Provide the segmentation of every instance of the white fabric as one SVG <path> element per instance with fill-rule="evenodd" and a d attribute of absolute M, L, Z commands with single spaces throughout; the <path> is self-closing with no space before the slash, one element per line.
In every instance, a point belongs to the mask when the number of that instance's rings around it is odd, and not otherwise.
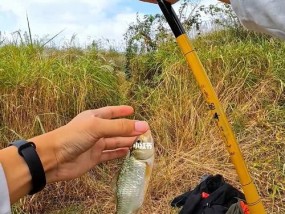
<path fill-rule="evenodd" d="M 235 12 L 239 18 L 242 24 L 247 28 L 254 31 L 261 32 L 275 36 L 280 38 L 285 39 L 285 0 L 231 0 L 231 4 Z"/>
<path fill-rule="evenodd" d="M 10 214 L 11 212 L 10 201 L 8 188 L 6 178 L 4 172 L 4 171 L 1 164 L 0 165 L 0 214 Z"/>

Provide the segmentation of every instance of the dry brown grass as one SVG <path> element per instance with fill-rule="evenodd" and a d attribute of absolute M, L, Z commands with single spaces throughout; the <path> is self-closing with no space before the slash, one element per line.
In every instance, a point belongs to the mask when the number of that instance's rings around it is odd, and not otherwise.
<path fill-rule="evenodd" d="M 148 193 L 141 214 L 163 214 L 178 213 L 170 207 L 170 201 L 176 196 L 196 186 L 203 174 L 222 174 L 228 182 L 240 189 L 240 184 L 220 136 L 207 111 L 206 106 L 193 78 L 177 49 L 170 53 L 161 51 L 157 57 L 140 56 L 133 60 L 132 68 L 134 77 L 129 81 L 125 80 L 122 75 L 115 75 L 120 86 L 118 90 L 120 94 L 119 98 L 104 100 L 103 96 L 95 100 L 98 105 L 129 104 L 136 108 L 135 119 L 145 119 L 150 123 L 156 143 L 156 160 Z M 268 213 L 285 213 L 285 184 L 283 164 L 285 163 L 285 126 L 284 122 L 285 110 L 284 79 L 280 78 L 282 66 L 284 46 L 276 45 L 283 43 L 262 38 L 256 41 L 247 38 L 243 40 L 228 38 L 228 43 L 223 46 L 217 42 L 218 38 L 226 39 L 223 34 L 196 41 L 199 53 L 231 122 L 250 172 L 260 192 Z M 92 60 L 82 53 L 73 53 L 73 57 L 83 60 L 61 61 L 60 66 L 69 76 L 46 81 L 42 78 L 34 84 L 17 85 L 13 88 L 1 88 L 1 139 L 3 145 L 21 136 L 26 137 L 50 130 L 63 124 L 79 111 L 96 105 L 90 99 L 96 96 L 100 88 L 93 85 L 93 77 L 84 63 Z M 114 190 L 115 192 L 116 173 L 120 169 L 121 160 L 100 165 L 80 179 L 49 185 L 44 191 L 31 197 L 26 197 L 14 206 L 15 213 L 96 213 L 105 214 L 114 213 L 115 207 Z M 158 60 L 151 69 L 147 64 L 150 60 Z M 107 93 L 107 89 L 102 90 L 108 96 L 114 92 Z M 81 77 L 74 76 L 79 72 Z"/>

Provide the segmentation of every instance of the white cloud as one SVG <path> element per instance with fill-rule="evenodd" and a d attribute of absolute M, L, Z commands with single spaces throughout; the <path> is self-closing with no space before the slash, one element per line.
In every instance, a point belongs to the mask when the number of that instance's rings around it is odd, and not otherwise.
<path fill-rule="evenodd" d="M 23 1 L 19 0 L 1 0 L 0 5 L 0 14 L 13 14 L 14 20 L 0 21 L 1 24 L 4 23 L 0 28 L 0 30 L 10 33 L 20 29 L 23 31 L 27 31 L 27 25 L 26 14 L 28 14 L 32 33 L 41 36 L 49 34 L 51 37 L 63 29 L 65 29 L 62 35 L 66 38 L 71 38 L 72 35 L 76 34 L 81 41 L 91 37 L 95 39 L 100 39 L 105 38 L 111 40 L 122 40 L 122 36 L 131 21 L 135 19 L 136 13 L 135 9 L 130 9 L 130 7 L 119 7 L 123 0 L 114 0 L 110 1 L 104 0 L 27 0 Z"/>
<path fill-rule="evenodd" d="M 137 0 L 51 0 L 0 0 L 0 31 L 4 31 L 8 34 L 18 30 L 27 31 L 27 25 L 26 14 L 28 14 L 32 33 L 38 35 L 40 38 L 46 35 L 52 36 L 64 29 L 64 31 L 60 36 L 70 39 L 75 33 L 82 43 L 89 40 L 96 39 L 106 39 L 119 41 L 122 40 L 124 34 L 129 24 L 135 20 L 137 11 L 142 14 L 142 10 L 149 12 L 150 11 L 154 11 L 153 8 L 157 9 L 155 5 L 146 3 L 142 3 Z M 208 4 L 215 0 L 202 0 L 202 4 Z M 179 2 L 175 6 L 176 12 L 180 4 Z"/>

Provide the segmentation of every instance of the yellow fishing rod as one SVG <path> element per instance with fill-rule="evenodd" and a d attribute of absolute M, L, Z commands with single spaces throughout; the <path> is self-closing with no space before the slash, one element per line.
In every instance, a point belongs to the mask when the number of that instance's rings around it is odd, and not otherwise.
<path fill-rule="evenodd" d="M 201 90 L 208 104 L 209 109 L 216 124 L 224 140 L 232 162 L 235 168 L 237 173 L 244 192 L 249 209 L 251 214 L 265 214 L 266 212 L 259 195 L 256 187 L 249 173 L 245 162 L 243 158 L 235 136 L 224 112 L 218 98 L 201 62 L 197 54 L 183 28 L 177 16 L 170 3 L 164 0 L 157 0 L 157 2 L 166 19 L 172 30 L 176 38 L 177 42 L 183 53 L 186 59 L 189 66 L 192 71 Z M 141 0 L 146 1 L 155 3 L 155 0 Z M 172 2 L 176 2 L 178 0 L 171 0 Z"/>

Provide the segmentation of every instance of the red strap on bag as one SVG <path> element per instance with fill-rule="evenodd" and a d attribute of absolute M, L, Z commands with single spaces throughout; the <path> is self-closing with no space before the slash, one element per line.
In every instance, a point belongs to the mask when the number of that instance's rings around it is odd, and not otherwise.
<path fill-rule="evenodd" d="M 242 210 L 244 214 L 250 214 L 249 209 L 247 205 L 248 204 L 246 204 L 242 201 L 240 201 L 240 203 Z"/>
<path fill-rule="evenodd" d="M 202 198 L 205 199 L 209 197 L 209 194 L 205 192 L 202 192 L 201 195 Z"/>

